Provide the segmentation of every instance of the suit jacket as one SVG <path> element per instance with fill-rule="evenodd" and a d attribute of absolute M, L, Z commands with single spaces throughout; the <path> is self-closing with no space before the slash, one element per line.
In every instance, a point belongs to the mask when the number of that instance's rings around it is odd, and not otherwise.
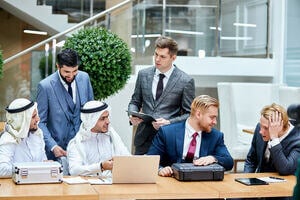
<path fill-rule="evenodd" d="M 51 150 L 55 145 L 59 145 L 64 149 L 66 149 L 68 142 L 74 137 L 78 130 L 81 122 L 80 117 L 80 109 L 87 101 L 94 100 L 93 91 L 90 80 L 89 75 L 85 72 L 79 71 L 75 78 L 76 84 L 76 104 L 74 104 L 72 99 L 66 90 L 61 82 L 57 71 L 48 77 L 41 81 L 38 85 L 37 98 L 38 108 L 38 112 L 40 117 L 40 121 L 39 126 L 42 130 L 44 134 L 44 138 L 46 146 L 46 151 L 48 159 L 52 159 L 56 160 Z"/>
<path fill-rule="evenodd" d="M 291 175 L 295 174 L 297 166 L 297 161 L 300 156 L 300 127 L 294 127 L 290 132 L 287 137 L 286 137 L 277 145 L 271 148 L 270 147 L 271 167 L 267 171 L 275 171 L 282 175 Z M 265 167 L 264 156 L 267 145 L 267 142 L 264 142 L 260 133 L 259 134 L 260 128 L 260 123 L 256 127 L 251 146 L 245 162 L 244 168 L 244 172 L 248 173 L 259 172 L 266 172 Z"/>
<path fill-rule="evenodd" d="M 150 155 L 160 155 L 160 163 L 161 167 L 170 166 L 174 163 L 182 163 L 186 161 L 183 158 L 183 150 L 185 131 L 185 121 L 180 122 L 164 126 L 160 128 L 156 136 L 155 136 L 147 154 Z M 211 132 L 202 132 L 202 136 L 199 154 L 198 157 L 208 156 L 209 155 L 214 156 L 218 160 L 218 164 L 222 165 L 226 170 L 231 170 L 233 166 L 233 160 L 227 148 L 224 143 L 223 133 L 213 128 Z"/>
<path fill-rule="evenodd" d="M 187 74 L 176 67 L 174 69 L 161 96 L 157 101 L 153 98 L 152 89 L 152 84 L 156 68 L 153 66 L 139 71 L 135 87 L 135 89 L 128 107 L 128 110 L 133 111 L 141 111 L 147 114 L 151 115 L 155 118 L 164 118 L 168 120 L 172 123 L 184 120 L 189 116 L 190 110 L 190 106 L 195 96 L 195 87 L 194 80 Z M 142 148 L 142 152 L 140 154 L 146 153 L 150 145 L 153 138 L 157 131 L 153 128 L 152 124 L 140 123 L 136 131 L 134 143 L 137 149 L 139 146 Z"/>

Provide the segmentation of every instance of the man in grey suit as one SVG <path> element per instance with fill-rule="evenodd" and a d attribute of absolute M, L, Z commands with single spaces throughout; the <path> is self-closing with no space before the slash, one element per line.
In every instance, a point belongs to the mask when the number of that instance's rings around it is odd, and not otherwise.
<path fill-rule="evenodd" d="M 246 159 L 244 168 L 244 172 L 248 173 L 259 172 L 277 172 L 281 175 L 291 175 L 295 174 L 297 167 L 297 161 L 300 157 L 300 130 L 298 126 L 293 127 L 289 122 L 289 119 L 286 110 L 281 106 L 277 104 L 273 103 L 273 104 L 266 106 L 262 109 L 261 114 L 260 122 L 257 126 L 253 137 L 252 144 Z"/>
<path fill-rule="evenodd" d="M 154 58 L 155 66 L 144 69 L 139 71 L 135 87 L 135 89 L 128 107 L 128 111 L 133 111 L 142 112 L 151 115 L 157 120 L 153 122 L 147 122 L 137 117 L 130 116 L 130 121 L 133 125 L 137 125 L 137 128 L 134 140 L 135 150 L 135 154 L 146 154 L 152 142 L 152 140 L 160 126 L 188 119 L 190 112 L 190 106 L 195 96 L 195 87 L 194 80 L 184 72 L 177 68 L 173 63 L 176 58 L 178 50 L 177 42 L 171 38 L 162 36 L 157 39 L 155 43 L 155 47 Z"/>
<path fill-rule="evenodd" d="M 67 155 L 66 150 L 68 143 L 75 135 L 79 129 L 80 123 L 80 110 L 83 105 L 94 98 L 93 91 L 90 80 L 89 75 L 85 72 L 78 70 L 79 61 L 78 54 L 73 50 L 69 49 L 65 49 L 57 55 L 57 71 L 48 77 L 42 80 L 38 85 L 37 100 L 40 119 L 40 123 L 39 125 L 43 132 L 46 146 L 46 152 L 49 160 L 56 160 L 61 157 Z"/>

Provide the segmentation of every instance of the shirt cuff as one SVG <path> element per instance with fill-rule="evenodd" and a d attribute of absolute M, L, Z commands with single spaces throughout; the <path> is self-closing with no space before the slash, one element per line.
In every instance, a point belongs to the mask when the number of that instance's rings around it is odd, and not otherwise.
<path fill-rule="evenodd" d="M 270 141 L 270 146 L 273 147 L 280 143 L 280 142 L 279 138 L 275 138 L 271 140 Z"/>
<path fill-rule="evenodd" d="M 51 149 L 52 153 L 54 149 L 54 148 L 58 146 L 59 145 L 54 145 Z"/>

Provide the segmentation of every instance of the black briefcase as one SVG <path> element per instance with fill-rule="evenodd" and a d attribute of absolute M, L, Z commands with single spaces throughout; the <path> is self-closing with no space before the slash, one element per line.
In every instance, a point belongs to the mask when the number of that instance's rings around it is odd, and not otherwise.
<path fill-rule="evenodd" d="M 223 180 L 224 176 L 224 173 L 225 169 L 220 165 L 215 163 L 210 165 L 204 166 L 196 166 L 192 163 L 175 163 L 171 166 L 172 168 L 174 177 L 178 180 L 181 181 L 219 181 Z"/>

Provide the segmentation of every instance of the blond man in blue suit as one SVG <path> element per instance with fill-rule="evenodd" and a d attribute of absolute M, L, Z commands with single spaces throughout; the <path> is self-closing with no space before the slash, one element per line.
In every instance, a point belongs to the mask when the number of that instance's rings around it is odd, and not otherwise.
<path fill-rule="evenodd" d="M 173 64 L 176 58 L 178 50 L 178 43 L 171 38 L 162 36 L 157 39 L 155 43 L 155 47 L 154 58 L 155 66 L 150 67 L 139 71 L 135 87 L 135 89 L 128 107 L 128 111 L 133 111 L 142 112 L 153 116 L 157 120 L 154 122 L 146 122 L 136 117 L 130 116 L 130 121 L 133 125 L 137 125 L 137 129 L 134 140 L 135 150 L 135 154 L 146 154 L 151 143 L 160 126 L 184 120 L 189 116 L 191 103 L 195 95 L 195 86 L 193 78 L 192 78 Z"/>
<path fill-rule="evenodd" d="M 75 135 L 79 129 L 80 123 L 80 108 L 87 102 L 94 99 L 93 92 L 89 76 L 86 72 L 80 71 L 78 70 L 79 60 L 78 54 L 73 49 L 65 49 L 57 55 L 57 71 L 48 77 L 41 81 L 38 85 L 37 100 L 40 119 L 40 123 L 39 125 L 43 132 L 46 146 L 47 159 L 56 160 L 60 157 L 67 155 L 66 150 L 68 143 Z"/>
<path fill-rule="evenodd" d="M 186 121 L 175 123 L 161 127 L 154 138 L 151 146 L 147 154 L 150 155 L 160 155 L 160 163 L 159 176 L 172 176 L 173 172 L 171 165 L 175 163 L 193 162 L 196 165 L 208 165 L 213 163 L 217 163 L 224 167 L 227 170 L 231 170 L 233 166 L 233 160 L 227 148 L 224 143 L 224 137 L 223 133 L 214 128 L 217 122 L 219 102 L 214 98 L 207 95 L 200 95 L 193 100 L 191 107 L 191 113 L 189 117 Z M 192 140 L 196 140 L 193 154 L 189 158 L 190 145 Z"/>

